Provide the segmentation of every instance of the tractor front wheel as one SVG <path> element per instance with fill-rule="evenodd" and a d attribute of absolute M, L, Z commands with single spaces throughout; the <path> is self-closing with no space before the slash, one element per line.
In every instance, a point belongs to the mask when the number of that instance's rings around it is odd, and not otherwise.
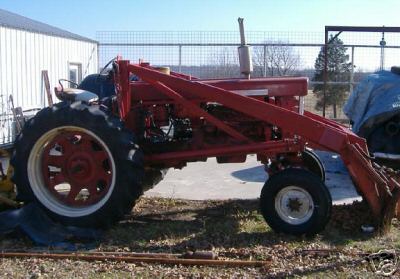
<path fill-rule="evenodd" d="M 331 197 L 329 192 L 325 185 L 318 176 L 308 170 L 293 168 L 289 168 L 275 174 L 270 177 L 263 187 L 260 198 L 260 206 L 262 215 L 271 228 L 275 231 L 295 235 L 303 235 L 301 234 L 312 235 L 318 233 L 323 229 L 329 220 L 331 211 L 332 203 Z"/>
<path fill-rule="evenodd" d="M 56 220 L 64 224 L 85 227 L 106 227 L 121 219 L 123 215 L 131 210 L 135 201 L 142 193 L 141 184 L 143 177 L 143 156 L 135 143 L 132 133 L 126 130 L 119 119 L 102 111 L 99 106 L 83 104 L 79 102 L 71 104 L 62 103 L 42 110 L 27 123 L 15 143 L 15 151 L 12 162 L 15 169 L 14 180 L 17 187 L 17 199 L 24 201 L 36 201 Z"/>

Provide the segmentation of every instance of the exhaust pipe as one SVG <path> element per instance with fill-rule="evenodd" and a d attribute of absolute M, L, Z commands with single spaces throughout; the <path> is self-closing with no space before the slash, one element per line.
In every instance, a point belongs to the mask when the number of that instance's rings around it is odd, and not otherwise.
<path fill-rule="evenodd" d="M 247 79 L 250 79 L 250 74 L 253 70 L 253 66 L 251 56 L 251 50 L 250 46 L 246 45 L 243 21 L 245 20 L 242 18 L 238 18 L 240 34 L 241 44 L 238 48 L 239 59 L 240 69 L 241 74 Z"/>

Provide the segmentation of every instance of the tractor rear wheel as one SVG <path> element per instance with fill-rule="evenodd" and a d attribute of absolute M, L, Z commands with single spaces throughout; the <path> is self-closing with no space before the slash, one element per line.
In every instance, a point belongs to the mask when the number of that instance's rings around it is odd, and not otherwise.
<path fill-rule="evenodd" d="M 142 187 L 143 187 L 143 191 L 145 191 L 149 190 L 153 188 L 160 182 L 163 180 L 168 171 L 168 168 L 148 168 L 150 169 L 145 169 L 145 173 L 143 182 Z"/>
<path fill-rule="evenodd" d="M 308 170 L 293 168 L 289 168 L 275 174 L 270 177 L 263 187 L 260 198 L 260 204 L 261 212 L 265 220 L 274 231 L 295 235 L 303 235 L 301 234 L 312 235 L 318 233 L 323 229 L 329 220 L 331 212 L 332 202 L 330 194 L 325 185 L 318 176 Z"/>
<path fill-rule="evenodd" d="M 116 117 L 102 111 L 99 106 L 77 102 L 72 104 L 62 103 L 42 110 L 27 123 L 15 143 L 15 151 L 11 162 L 15 169 L 13 180 L 17 187 L 17 198 L 25 202 L 36 201 L 56 220 L 67 225 L 72 225 L 84 227 L 107 227 L 119 220 L 131 210 L 136 200 L 142 193 L 141 185 L 143 178 L 143 155 L 136 144 L 132 133 L 125 129 L 121 121 Z"/>

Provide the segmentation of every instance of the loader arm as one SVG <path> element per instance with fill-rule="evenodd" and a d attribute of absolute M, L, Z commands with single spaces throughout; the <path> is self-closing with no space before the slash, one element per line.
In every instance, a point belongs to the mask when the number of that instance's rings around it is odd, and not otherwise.
<path fill-rule="evenodd" d="M 118 61 L 119 72 L 116 76 L 116 81 L 118 92 L 121 118 L 125 118 L 130 108 L 130 94 L 132 94 L 128 77 L 129 73 L 133 73 L 162 93 L 169 96 L 173 95 L 177 97 L 185 99 L 185 91 L 209 102 L 215 102 L 254 118 L 274 125 L 284 129 L 300 137 L 310 144 L 340 154 L 356 186 L 368 203 L 376 219 L 382 222 L 393 216 L 394 210 L 399 194 L 399 180 L 395 173 L 386 171 L 374 163 L 369 155 L 366 141 L 353 133 L 348 129 L 332 121 L 308 112 L 303 115 L 276 105 L 249 97 L 197 80 L 191 80 L 186 77 L 181 77 L 177 75 L 167 75 L 146 66 L 131 64 L 127 61 Z M 303 79 L 304 84 L 303 93 L 307 92 L 307 79 Z"/>

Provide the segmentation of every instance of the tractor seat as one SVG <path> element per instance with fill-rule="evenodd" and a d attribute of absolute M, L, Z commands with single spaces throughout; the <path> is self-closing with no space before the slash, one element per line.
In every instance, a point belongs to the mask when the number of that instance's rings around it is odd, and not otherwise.
<path fill-rule="evenodd" d="M 92 92 L 85 90 L 73 88 L 64 88 L 64 89 L 60 91 L 56 89 L 55 93 L 58 99 L 62 101 L 68 101 L 73 102 L 78 101 L 82 101 L 90 103 L 98 100 L 98 95 Z"/>

